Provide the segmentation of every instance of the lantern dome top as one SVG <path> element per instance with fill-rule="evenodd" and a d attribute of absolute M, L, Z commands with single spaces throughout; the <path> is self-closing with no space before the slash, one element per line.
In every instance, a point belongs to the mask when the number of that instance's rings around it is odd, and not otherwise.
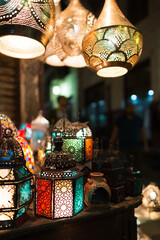
<path fill-rule="evenodd" d="M 61 137 L 55 137 L 54 140 L 55 150 L 50 153 L 46 155 L 45 164 L 45 169 L 68 169 L 74 167 L 75 167 L 76 163 L 74 158 L 71 154 L 63 152 L 62 148 L 63 142 L 63 141 Z"/>
<path fill-rule="evenodd" d="M 84 137 L 92 137 L 92 133 L 91 130 L 87 124 L 88 123 L 75 122 L 73 123 L 71 123 L 67 128 L 66 130 L 65 128 L 65 136 L 68 137 L 72 136 L 75 137 L 79 138 Z"/>
<path fill-rule="evenodd" d="M 45 129 L 49 128 L 49 121 L 45 118 L 43 116 L 43 112 L 41 109 L 38 113 L 38 116 L 33 120 L 32 120 L 31 124 L 32 128 L 47 128 Z"/>
<path fill-rule="evenodd" d="M 0 166 L 5 165 L 5 166 L 10 165 L 8 166 L 17 165 L 25 165 L 24 155 L 23 152 L 22 148 L 20 144 L 13 136 L 12 130 L 9 128 L 8 128 L 4 130 L 4 134 L 2 138 L 0 140 Z"/>

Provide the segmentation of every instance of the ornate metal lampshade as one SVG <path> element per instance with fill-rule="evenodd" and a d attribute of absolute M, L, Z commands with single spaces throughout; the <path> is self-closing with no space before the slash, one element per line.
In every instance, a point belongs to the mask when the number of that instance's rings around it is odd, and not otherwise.
<path fill-rule="evenodd" d="M 71 123 L 65 130 L 64 134 L 63 135 L 63 150 L 66 152 L 68 152 L 73 155 L 76 161 L 82 163 L 92 160 L 93 154 L 93 146 L 92 133 L 90 129 L 85 123 L 75 122 L 76 123 Z"/>
<path fill-rule="evenodd" d="M 74 168 L 75 164 L 74 158 L 69 154 L 63 152 L 61 148 L 62 146 L 62 138 L 54 137 L 55 148 L 54 152 L 50 153 L 46 155 L 45 166 L 41 172 L 36 178 L 36 191 L 35 210 L 35 214 L 41 216 L 53 219 L 56 218 L 71 217 L 76 214 L 83 210 L 83 177 L 81 173 Z"/>
<path fill-rule="evenodd" d="M 45 52 L 45 48 L 49 40 L 53 34 L 54 28 L 54 4 L 52 0 L 2 0 L 0 3 L 0 53 L 13 57 L 20 58 L 33 58 L 37 57 L 41 55 Z"/>
<path fill-rule="evenodd" d="M 82 6 L 79 0 L 71 0 L 69 5 L 68 6 L 59 16 L 56 24 L 58 37 L 67 56 L 68 57 L 64 59 L 64 64 L 68 66 L 77 67 L 85 67 L 86 65 L 82 55 L 82 41 L 84 37 L 89 31 L 92 27 L 95 21 L 95 16 L 90 12 Z"/>
<path fill-rule="evenodd" d="M 26 219 L 26 213 L 25 213 L 29 206 L 32 200 L 32 194 L 31 185 L 32 175 L 25 165 L 24 154 L 19 142 L 14 138 L 12 136 L 12 129 L 6 129 L 5 132 L 4 137 L 0 139 L 0 229 L 14 228 Z"/>
<path fill-rule="evenodd" d="M 60 0 L 58 1 L 54 1 L 55 5 L 55 13 L 56 17 L 55 22 L 55 31 L 54 35 L 51 39 L 48 45 L 47 46 L 46 51 L 44 57 L 45 61 L 48 65 L 55 66 L 64 66 L 63 60 L 67 57 L 62 47 L 62 45 L 59 40 L 56 30 L 56 20 L 60 13 L 61 13 Z"/>
<path fill-rule="evenodd" d="M 115 0 L 106 0 L 102 11 L 97 21 L 89 33 L 85 37 L 82 44 L 83 55 L 87 64 L 92 71 L 96 72 L 98 76 L 105 77 L 118 77 L 123 75 L 127 73 L 138 61 L 142 51 L 143 39 L 141 34 L 126 18 L 120 10 Z"/>

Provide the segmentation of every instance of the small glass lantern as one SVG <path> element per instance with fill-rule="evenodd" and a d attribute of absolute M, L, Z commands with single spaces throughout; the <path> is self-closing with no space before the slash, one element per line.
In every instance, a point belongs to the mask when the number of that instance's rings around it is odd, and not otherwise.
<path fill-rule="evenodd" d="M 71 123 L 65 130 L 65 132 L 63 138 L 63 150 L 66 152 L 68 152 L 73 155 L 76 161 L 82 163 L 88 162 L 88 161 L 92 160 L 93 154 L 93 146 L 92 133 L 90 129 L 87 124 L 78 122 L 74 122 L 76 123 Z"/>
<path fill-rule="evenodd" d="M 12 133 L 14 137 L 17 136 L 18 136 L 18 131 L 11 119 L 6 115 L 4 114 L 0 114 L 0 138 L 2 138 L 5 130 L 6 128 L 10 128 L 12 131 Z"/>
<path fill-rule="evenodd" d="M 83 210 L 83 176 L 75 167 L 74 169 L 75 163 L 74 158 L 70 154 L 62 152 L 62 138 L 56 137 L 54 138 L 55 150 L 51 153 L 46 155 L 45 165 L 43 170 L 36 177 L 36 189 L 35 210 L 35 214 L 41 216 L 53 219 L 55 219 L 67 217 L 71 217 Z"/>
<path fill-rule="evenodd" d="M 12 137 L 12 129 L 6 129 L 3 138 L 0 139 L 0 229 L 14 228 L 20 225 L 25 220 L 27 215 L 25 213 L 29 206 L 32 200 L 32 192 L 31 187 L 32 175 L 25 165 L 24 155 L 22 148 L 20 144 L 16 139 Z"/>
<path fill-rule="evenodd" d="M 39 111 L 38 115 L 31 123 L 32 130 L 31 145 L 33 151 L 37 151 L 40 146 L 41 142 L 45 137 L 45 134 L 46 132 L 49 127 L 49 121 L 45 118 L 43 117 L 42 112 L 43 111 Z"/>

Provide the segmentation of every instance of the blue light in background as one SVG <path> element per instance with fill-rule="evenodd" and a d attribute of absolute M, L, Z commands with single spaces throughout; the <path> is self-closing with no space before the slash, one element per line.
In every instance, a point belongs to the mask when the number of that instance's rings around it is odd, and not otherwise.
<path fill-rule="evenodd" d="M 130 98 L 131 98 L 132 101 L 136 101 L 137 99 L 137 95 L 133 94 L 132 94 Z"/>
<path fill-rule="evenodd" d="M 154 91 L 153 90 L 149 90 L 148 93 L 149 96 L 153 96 L 154 95 Z"/>

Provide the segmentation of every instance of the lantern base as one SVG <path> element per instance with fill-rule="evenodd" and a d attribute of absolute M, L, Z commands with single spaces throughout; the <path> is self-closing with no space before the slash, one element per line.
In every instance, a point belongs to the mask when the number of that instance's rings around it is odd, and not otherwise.
<path fill-rule="evenodd" d="M 42 55 L 45 51 L 45 45 L 42 41 L 42 33 L 35 29 L 24 26 L 13 25 L 5 24 L 7 25 L 0 26 L 0 32 L 4 34 L 0 34 L 0 52 L 5 55 L 16 58 L 24 58 L 26 59 L 35 58 Z"/>
<path fill-rule="evenodd" d="M 0 230 L 13 229 L 21 226 L 25 222 L 29 219 L 29 215 L 26 213 L 24 213 L 24 214 L 15 220 L 4 221 L 0 221 Z"/>

